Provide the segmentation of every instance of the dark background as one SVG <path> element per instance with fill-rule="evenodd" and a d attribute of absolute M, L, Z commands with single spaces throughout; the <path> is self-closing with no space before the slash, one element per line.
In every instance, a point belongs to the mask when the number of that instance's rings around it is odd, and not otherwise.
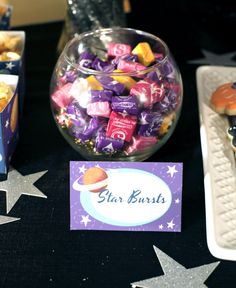
<path fill-rule="evenodd" d="M 199 128 L 199 120 L 195 74 L 197 66 L 187 63 L 191 60 L 203 57 L 201 49 L 221 54 L 235 51 L 235 34 L 236 14 L 234 1 L 156 1 L 154 6 L 154 1 L 131 0 L 132 11 L 127 17 L 128 26 L 146 31 L 157 35 L 167 43 L 179 66 L 182 75 L 184 87 L 184 97 L 182 113 L 176 129 L 166 145 L 147 161 L 156 161 L 183 162 L 184 167 L 183 188 L 182 233 L 83 231 L 69 231 L 69 160 L 84 160 L 67 143 L 60 134 L 54 122 L 49 105 L 49 85 L 54 66 L 58 57 L 56 49 L 63 25 L 61 22 L 17 28 L 26 32 L 25 62 L 26 66 L 26 91 L 23 116 L 21 120 L 20 140 L 11 163 L 21 174 L 26 175 L 45 170 L 49 171 L 35 184 L 48 198 L 46 199 L 22 195 L 8 216 L 19 217 L 20 221 L 0 226 L 0 287 L 8 288 L 13 287 L 81 287 L 128 288 L 132 282 L 163 274 L 161 267 L 153 249 L 153 244 L 184 266 L 190 268 L 217 261 L 209 252 L 206 241 L 206 236 L 203 175 Z M 236 267 L 235 262 L 222 260 L 220 264 L 206 281 L 207 287 L 235 287 L 236 283 L 235 271 Z M 5 193 L 0 192 L 0 202 L 5 204 Z M 1 214 L 4 215 L 5 207 L 1 204 Z"/>

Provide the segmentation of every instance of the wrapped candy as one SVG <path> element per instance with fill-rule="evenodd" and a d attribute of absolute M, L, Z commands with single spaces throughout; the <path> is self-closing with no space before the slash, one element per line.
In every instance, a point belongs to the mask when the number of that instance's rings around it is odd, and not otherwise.
<path fill-rule="evenodd" d="M 172 90 L 167 90 L 169 91 L 166 91 L 164 98 L 159 102 L 155 104 L 153 108 L 155 112 L 156 111 L 160 111 L 162 113 L 167 113 L 170 111 L 171 111 L 175 110 L 179 102 L 178 94 L 176 93 Z"/>
<path fill-rule="evenodd" d="M 109 90 L 91 90 L 91 102 L 94 103 L 92 102 L 97 102 L 101 101 L 102 102 L 106 101 L 111 102 L 112 98 L 113 92 Z"/>
<path fill-rule="evenodd" d="M 107 101 L 103 102 L 98 102 L 88 103 L 87 106 L 87 114 L 91 116 L 96 116 L 109 117 L 111 110 L 110 103 Z"/>
<path fill-rule="evenodd" d="M 129 54 L 125 54 L 125 55 L 118 57 L 115 58 L 111 60 L 111 63 L 117 66 L 120 60 L 123 60 L 121 59 L 131 62 L 138 62 L 138 57 L 137 55 Z"/>
<path fill-rule="evenodd" d="M 138 102 L 136 97 L 134 96 L 115 96 L 113 97 L 112 98 L 112 102 L 111 106 L 113 111 L 130 114 L 131 115 L 137 115 L 139 111 L 138 106 Z"/>
<path fill-rule="evenodd" d="M 110 67 L 110 63 L 107 61 L 103 61 L 97 57 L 96 57 L 94 61 L 93 60 L 92 65 L 91 67 L 96 70 L 98 71 L 102 71 L 107 67 L 111 68 Z"/>
<path fill-rule="evenodd" d="M 102 84 L 103 88 L 110 90 L 111 90 L 117 95 L 121 95 L 123 94 L 125 90 L 125 86 L 121 83 L 118 82 L 111 77 L 107 76 L 97 76 L 98 81 Z"/>
<path fill-rule="evenodd" d="M 135 136 L 133 136 L 131 141 L 127 147 L 126 146 L 125 152 L 127 155 L 131 155 L 137 152 L 142 152 L 142 151 L 151 147 L 156 144 L 158 140 L 157 139 L 156 137 L 146 137 L 139 135 Z"/>
<path fill-rule="evenodd" d="M 155 57 L 150 46 L 147 42 L 141 42 L 132 50 L 132 54 L 134 54 L 138 56 L 139 62 L 143 64 L 144 66 L 148 66 L 153 62 L 155 61 Z"/>
<path fill-rule="evenodd" d="M 113 78 L 113 79 L 120 83 L 124 85 L 126 89 L 130 90 L 132 86 L 133 86 L 137 83 L 136 82 L 132 77 L 128 76 L 122 76 L 116 75 L 111 77 Z M 115 70 L 112 72 L 123 72 L 120 70 Z"/>
<path fill-rule="evenodd" d="M 148 137 L 151 136 L 157 136 L 160 128 L 163 121 L 163 117 L 161 113 L 157 112 L 148 111 L 144 111 L 140 113 L 138 130 L 138 134 L 144 136 Z"/>
<path fill-rule="evenodd" d="M 129 61 L 121 59 L 118 64 L 117 67 L 117 69 L 122 70 L 124 72 L 135 72 L 145 70 L 146 68 L 145 66 L 139 63 L 131 61 Z"/>
<path fill-rule="evenodd" d="M 85 129 L 81 130 L 81 127 L 75 126 L 73 129 L 73 133 L 74 137 L 81 140 L 81 142 L 84 142 L 91 139 L 96 133 L 99 127 L 103 126 L 105 124 L 105 120 L 99 117 L 92 117 L 88 123 L 88 126 L 82 127 Z"/>
<path fill-rule="evenodd" d="M 146 76 L 146 78 L 150 79 L 155 82 L 159 84 L 160 86 L 161 84 L 161 78 L 160 80 L 161 76 L 160 75 L 162 74 L 158 73 L 158 70 L 153 71 L 149 72 Z"/>
<path fill-rule="evenodd" d="M 68 83 L 63 86 L 58 88 L 51 96 L 51 98 L 55 107 L 60 109 L 61 108 L 65 108 L 69 105 L 72 100 L 72 98 L 70 92 L 72 85 L 71 83 Z"/>
<path fill-rule="evenodd" d="M 92 67 L 93 62 L 95 58 L 95 55 L 89 52 L 85 51 L 84 52 L 80 54 L 79 60 L 78 63 L 81 67 L 90 68 Z"/>
<path fill-rule="evenodd" d="M 84 109 L 81 108 L 78 102 L 74 101 L 67 106 L 66 111 L 67 119 L 68 119 L 70 124 L 77 127 L 80 127 L 80 129 L 87 125 L 89 118 Z"/>
<path fill-rule="evenodd" d="M 112 111 L 110 115 L 110 116 L 106 133 L 106 136 L 109 137 L 117 139 L 125 140 L 126 142 L 130 141 L 133 135 L 137 122 L 137 117 L 120 113 L 115 113 L 117 112 Z"/>
<path fill-rule="evenodd" d="M 120 139 L 116 139 L 104 136 L 106 135 L 100 132 L 96 138 L 95 149 L 98 152 L 102 152 L 107 154 L 112 154 L 115 152 L 119 151 L 123 148 L 124 144 L 124 141 Z"/>
<path fill-rule="evenodd" d="M 155 82 L 148 78 L 143 79 L 145 80 L 141 80 L 138 82 L 133 86 L 132 87 L 129 94 L 137 96 L 139 99 L 140 103 L 142 103 L 144 107 L 151 107 L 154 103 L 159 102 L 161 101 L 164 96 L 164 89 L 159 85 Z"/>
<path fill-rule="evenodd" d="M 94 90 L 103 90 L 103 88 L 101 84 L 96 78 L 94 75 L 92 75 L 88 77 L 87 76 L 86 80 L 88 83 L 89 89 Z"/>
<path fill-rule="evenodd" d="M 130 54 L 131 50 L 132 49 L 130 45 L 123 44 L 119 43 L 109 43 L 108 48 L 108 54 L 109 56 L 113 56 L 117 57 L 118 56 L 122 56 L 128 54 Z"/>

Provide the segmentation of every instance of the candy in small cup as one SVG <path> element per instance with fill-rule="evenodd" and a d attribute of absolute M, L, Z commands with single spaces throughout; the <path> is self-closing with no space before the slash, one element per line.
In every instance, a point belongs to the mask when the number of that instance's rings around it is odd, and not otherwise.
<path fill-rule="evenodd" d="M 1 159 L 0 164 L 0 176 L 6 175 L 9 167 L 9 162 L 15 149 L 18 139 L 18 116 L 19 112 L 18 101 L 18 92 L 19 76 L 13 75 L 6 75 L 0 74 L 0 155 Z"/>
<path fill-rule="evenodd" d="M 50 100 L 54 119 L 61 133 L 74 149 L 80 153 L 85 159 L 92 160 L 137 161 L 142 161 L 148 158 L 164 145 L 173 132 L 180 116 L 182 103 L 183 91 L 181 76 L 177 65 L 166 44 L 159 38 L 146 32 L 127 28 L 108 28 L 84 33 L 72 39 L 66 46 L 58 60 L 52 75 L 50 90 Z"/>

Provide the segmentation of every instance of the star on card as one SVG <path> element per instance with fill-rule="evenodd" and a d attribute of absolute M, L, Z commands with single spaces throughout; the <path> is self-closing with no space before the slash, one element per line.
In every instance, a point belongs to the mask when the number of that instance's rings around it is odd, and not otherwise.
<path fill-rule="evenodd" d="M 171 178 L 175 175 L 174 174 L 178 172 L 175 167 L 175 165 L 173 166 L 168 166 L 167 165 L 168 169 L 167 173 L 170 174 Z"/>
<path fill-rule="evenodd" d="M 170 222 L 167 222 L 167 228 L 173 229 L 175 225 L 174 221 L 173 223 L 173 218 Z"/>
<path fill-rule="evenodd" d="M 89 219 L 89 215 L 83 216 L 85 215 L 80 216 L 82 217 L 82 221 L 81 219 L 80 223 L 84 223 L 84 226 L 87 227 L 87 225 L 90 221 L 91 223 L 91 219 Z"/>
<path fill-rule="evenodd" d="M 83 166 L 79 167 L 79 173 L 80 173 L 84 174 L 86 170 L 85 165 L 84 164 Z"/>
<path fill-rule="evenodd" d="M 165 227 L 162 225 L 163 224 L 159 225 L 159 229 L 161 230 Z"/>
<path fill-rule="evenodd" d="M 176 200 L 175 198 L 175 203 L 178 204 L 180 203 L 180 199 L 178 197 Z"/>

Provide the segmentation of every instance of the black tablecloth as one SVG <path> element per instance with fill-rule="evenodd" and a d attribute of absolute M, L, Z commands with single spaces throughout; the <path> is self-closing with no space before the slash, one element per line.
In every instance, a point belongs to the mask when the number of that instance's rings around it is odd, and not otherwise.
<path fill-rule="evenodd" d="M 199 120 L 195 74 L 197 66 L 188 63 L 188 60 L 202 58 L 201 48 L 216 53 L 223 53 L 235 51 L 235 13 L 231 4 L 224 1 L 224 6 L 219 1 L 215 1 L 214 5 L 209 2 L 200 1 L 190 4 L 184 0 L 180 6 L 176 3 L 157 3 L 158 9 L 152 9 L 152 1 L 145 7 L 145 1 L 132 1 L 133 7 L 132 13 L 128 15 L 128 27 L 136 28 L 156 34 L 168 44 L 179 66 L 183 78 L 184 90 L 184 97 L 182 113 L 176 129 L 167 144 L 146 161 L 183 162 L 183 188 L 182 233 L 83 231 L 69 231 L 69 160 L 83 160 L 80 155 L 71 148 L 58 131 L 53 119 L 49 102 L 49 85 L 52 72 L 58 56 L 56 50 L 63 23 L 60 22 L 17 28 L 26 32 L 25 62 L 26 66 L 26 91 L 23 116 L 20 125 L 20 139 L 11 163 L 21 174 L 26 175 L 42 171 L 49 171 L 34 184 L 46 195 L 47 199 L 22 195 L 8 215 L 22 218 L 18 221 L 0 226 L 0 287 L 104 287 L 130 287 L 131 282 L 163 274 L 160 264 L 153 250 L 153 245 L 155 245 L 186 268 L 190 268 L 217 261 L 210 253 L 207 246 L 203 175 L 199 128 Z M 220 264 L 206 281 L 207 287 L 235 287 L 236 279 L 235 274 L 236 262 L 221 260 Z M 6 193 L 0 192 L 0 214 L 4 215 Z"/>

